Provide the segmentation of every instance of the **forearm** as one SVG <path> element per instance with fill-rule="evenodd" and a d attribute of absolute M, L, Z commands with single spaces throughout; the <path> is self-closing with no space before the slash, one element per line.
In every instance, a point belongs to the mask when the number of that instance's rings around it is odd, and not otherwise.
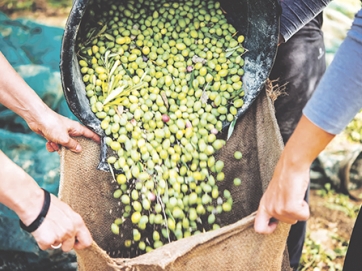
<path fill-rule="evenodd" d="M 44 196 L 43 192 L 34 180 L 27 173 L 14 163 L 1 151 L 0 152 L 0 202 L 9 208 L 13 210 L 26 225 L 31 223 L 38 215 L 42 207 Z"/>
<path fill-rule="evenodd" d="M 285 42 L 300 29 L 318 14 L 323 10 L 331 0 L 281 0 L 282 13 L 280 21 L 280 32 Z"/>
<path fill-rule="evenodd" d="M 309 173 L 310 165 L 318 155 L 328 144 L 335 136 L 327 132 L 312 123 L 303 115 L 292 135 L 288 141 L 275 168 L 273 176 L 260 202 L 254 226 L 255 230 L 260 233 L 272 233 L 275 229 L 278 223 L 269 221 L 272 218 L 287 223 L 291 224 L 308 219 L 310 215 L 308 205 L 304 199 L 309 182 Z"/>
<path fill-rule="evenodd" d="M 18 74 L 6 59 L 0 51 L 0 103 L 2 104 L 19 115 L 23 118 L 28 122 L 33 122 L 37 119 L 44 115 L 49 109 L 49 108 L 40 98 L 35 92 Z"/>
<path fill-rule="evenodd" d="M 311 122 L 308 118 L 303 115 L 295 130 L 290 138 L 287 143 L 281 157 L 280 161 L 282 161 L 284 168 L 288 170 L 292 170 L 294 169 L 299 172 L 308 171 L 312 163 L 319 154 L 329 143 L 335 136 L 335 135 L 327 132 L 317 126 Z"/>
<path fill-rule="evenodd" d="M 70 251 L 73 247 L 77 249 L 82 249 L 91 245 L 92 239 L 90 233 L 79 214 L 76 213 L 66 204 L 53 195 L 51 195 L 50 207 L 44 219 L 38 228 L 31 232 L 36 241 L 41 249 L 48 249 L 53 245 L 62 244 L 62 251 Z M 41 212 L 44 201 L 44 192 L 39 186 L 28 174 L 9 159 L 4 153 L 0 151 L 0 202 L 14 211 L 18 215 L 20 220 L 27 226 L 31 225 Z"/>

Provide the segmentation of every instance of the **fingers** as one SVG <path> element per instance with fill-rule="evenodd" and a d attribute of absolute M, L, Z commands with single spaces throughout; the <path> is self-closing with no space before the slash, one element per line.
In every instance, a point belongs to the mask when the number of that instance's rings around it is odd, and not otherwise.
<path fill-rule="evenodd" d="M 273 210 L 269 210 L 262 205 L 260 205 L 256 216 L 254 224 L 254 228 L 257 233 L 270 234 L 274 232 L 276 228 L 279 221 L 289 224 L 294 224 L 300 221 L 306 221 L 310 215 L 309 208 L 308 204 L 304 201 L 299 208 L 293 209 L 291 211 L 287 210 L 279 211 Z"/>
<path fill-rule="evenodd" d="M 81 152 L 82 148 L 80 144 L 74 139 L 70 137 L 69 137 L 67 141 L 63 141 L 63 143 L 60 142 L 61 145 L 74 152 L 77 153 Z"/>
<path fill-rule="evenodd" d="M 299 214 L 298 221 L 305 221 L 309 219 L 310 215 L 309 204 L 305 201 L 303 201 L 302 204 Z"/>
<path fill-rule="evenodd" d="M 54 152 L 55 151 L 52 147 L 50 143 L 51 142 L 46 142 L 46 148 L 48 152 Z"/>
<path fill-rule="evenodd" d="M 32 130 L 45 138 L 49 141 L 46 145 L 47 150 L 50 152 L 58 151 L 60 145 L 64 146 L 74 152 L 80 152 L 82 148 L 78 142 L 70 137 L 76 137 L 83 136 L 92 140 L 99 144 L 101 140 L 100 136 L 78 122 L 70 119 L 59 114 L 49 109 L 49 110 L 45 115 L 44 113 L 44 117 L 36 121 L 38 122 L 29 122 L 28 125 Z"/>
<path fill-rule="evenodd" d="M 70 237 L 72 238 L 69 238 L 62 242 L 62 244 L 61 248 L 64 252 L 68 252 L 72 250 L 75 244 L 75 237 Z"/>
<path fill-rule="evenodd" d="M 93 241 L 92 237 L 81 216 L 73 210 L 72 210 L 70 206 L 60 200 L 56 197 L 52 195 L 50 208 L 43 222 L 38 229 L 31 233 L 42 250 L 51 249 L 61 249 L 66 252 L 72 250 L 73 248 L 82 249 L 91 245 Z M 62 244 L 58 247 L 56 246 Z"/>
<path fill-rule="evenodd" d="M 101 139 L 99 135 L 95 133 L 83 126 L 82 125 L 84 132 L 83 130 L 82 135 L 94 141 L 99 144 Z"/>
<path fill-rule="evenodd" d="M 268 234 L 270 234 L 274 232 L 277 227 L 278 221 L 272 218 L 264 209 L 265 208 L 259 208 L 259 209 L 256 216 L 254 224 L 254 228 L 257 233 Z"/>
<path fill-rule="evenodd" d="M 77 214 L 73 216 L 72 220 L 74 223 L 76 232 L 75 233 L 75 241 L 73 244 L 75 249 L 83 249 L 90 246 L 92 244 L 93 240 L 91 235 L 82 218 L 79 214 Z"/>
<path fill-rule="evenodd" d="M 50 152 L 60 151 L 60 149 L 59 145 L 63 146 L 72 151 L 77 153 L 81 152 L 82 149 L 80 144 L 76 140 L 72 138 L 67 134 L 62 138 L 60 137 L 56 139 L 57 138 L 52 138 L 52 140 L 54 141 L 49 141 L 46 144 L 46 149 Z M 59 143 L 58 144 L 54 142 L 52 142 L 55 141 Z"/>
<path fill-rule="evenodd" d="M 285 207 L 284 209 L 278 210 L 274 210 L 272 211 L 273 217 L 283 222 L 290 224 L 294 224 L 298 221 L 306 221 L 309 217 L 310 214 L 309 209 L 309 205 L 303 200 L 302 202 L 297 205 L 290 205 L 290 207 Z"/>
<path fill-rule="evenodd" d="M 50 238 L 46 240 L 37 240 L 39 248 L 43 250 L 52 249 L 61 249 L 65 252 L 70 252 L 73 248 L 79 250 L 83 249 L 92 245 L 93 240 L 90 234 L 90 233 L 86 227 L 82 228 L 84 229 L 78 231 L 78 235 L 77 236 L 75 235 L 69 236 L 69 234 L 64 235 L 61 239 L 56 238 L 55 240 Z"/>
<path fill-rule="evenodd" d="M 74 245 L 74 248 L 79 250 L 91 246 L 91 245 L 93 241 L 92 237 L 88 229 L 86 227 L 78 232 L 76 237 L 76 241 Z"/>
<path fill-rule="evenodd" d="M 88 247 L 92 245 L 93 240 L 90 235 L 89 233 L 89 236 L 84 236 L 80 237 L 82 234 L 83 236 L 83 232 L 80 232 L 80 234 L 79 239 L 75 237 L 69 238 L 62 242 L 58 242 L 54 243 L 50 246 L 52 249 L 62 249 L 62 251 L 67 252 L 71 251 L 73 249 L 80 250 Z"/>
<path fill-rule="evenodd" d="M 46 143 L 46 149 L 50 152 L 60 151 L 59 150 L 59 145 L 53 142 L 49 141 Z"/>
<path fill-rule="evenodd" d="M 74 139 L 70 137 L 74 137 L 83 136 L 92 140 L 99 144 L 100 142 L 100 137 L 89 129 L 77 122 L 67 119 L 67 120 L 71 126 L 70 126 L 68 135 L 66 140 L 63 140 L 63 142 L 59 142 L 61 145 L 76 153 L 81 152 L 82 148 L 80 144 Z"/>
<path fill-rule="evenodd" d="M 61 248 L 62 244 L 63 243 L 59 243 L 57 244 L 53 244 L 52 243 L 51 248 L 56 249 L 57 249 Z"/>
<path fill-rule="evenodd" d="M 68 137 L 64 140 L 59 139 L 58 141 L 60 145 L 61 145 L 72 151 L 77 153 L 81 152 L 82 148 L 78 141 L 74 139 L 69 136 L 66 136 Z M 49 141 L 46 143 L 46 147 L 47 151 L 52 152 L 59 151 L 60 149 L 59 145 L 51 141 Z"/>
<path fill-rule="evenodd" d="M 100 143 L 100 139 L 99 135 L 98 135 L 89 129 L 77 122 L 72 121 L 74 125 L 72 125 L 72 129 L 69 130 L 69 135 L 72 136 L 83 136 L 92 140 L 98 143 Z"/>

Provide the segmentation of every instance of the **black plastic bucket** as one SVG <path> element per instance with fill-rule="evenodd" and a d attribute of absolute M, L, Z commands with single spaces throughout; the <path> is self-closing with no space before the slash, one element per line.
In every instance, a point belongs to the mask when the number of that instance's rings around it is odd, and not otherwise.
<path fill-rule="evenodd" d="M 245 62 L 243 80 L 243 86 L 245 93 L 244 104 L 238 111 L 238 117 L 245 113 L 263 88 L 273 66 L 278 46 L 279 28 L 279 19 L 280 9 L 278 0 L 220 0 L 221 6 L 227 13 L 228 21 L 241 33 L 245 36 L 244 47 L 248 50 L 244 57 Z M 75 50 L 76 39 L 87 8 L 91 8 L 90 0 L 75 0 L 66 24 L 62 44 L 60 69 L 63 89 L 66 100 L 71 110 L 78 119 L 86 126 L 93 130 L 104 139 L 104 133 L 100 126 L 100 121 L 91 110 L 86 93 Z M 102 139 L 102 149 L 99 167 L 98 168 L 102 170 L 109 170 L 106 160 L 106 147 Z"/>

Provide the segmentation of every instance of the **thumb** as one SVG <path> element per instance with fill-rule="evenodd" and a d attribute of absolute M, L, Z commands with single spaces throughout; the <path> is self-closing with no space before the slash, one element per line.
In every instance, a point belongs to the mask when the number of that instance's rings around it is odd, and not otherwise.
<path fill-rule="evenodd" d="M 79 230 L 76 237 L 76 241 L 74 245 L 74 248 L 78 250 L 86 248 L 92 245 L 93 241 L 92 237 L 88 229 L 84 227 L 82 228 L 84 229 Z"/>
<path fill-rule="evenodd" d="M 257 213 L 254 224 L 254 228 L 257 233 L 268 234 L 270 234 L 275 231 L 275 230 L 277 226 L 278 222 L 274 219 L 266 212 L 264 208 L 260 207 L 259 206 L 259 211 L 258 209 Z"/>

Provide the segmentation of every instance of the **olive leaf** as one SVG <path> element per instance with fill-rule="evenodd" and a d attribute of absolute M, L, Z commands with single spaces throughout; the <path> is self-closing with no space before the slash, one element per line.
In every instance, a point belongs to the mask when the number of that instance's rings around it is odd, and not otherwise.
<path fill-rule="evenodd" d="M 144 167 L 143 167 L 142 163 L 138 162 L 137 165 L 141 173 L 142 172 L 144 171 Z"/>
<path fill-rule="evenodd" d="M 111 77 L 117 68 L 120 64 L 120 61 L 118 60 L 116 60 L 109 74 L 109 77 Z"/>
<path fill-rule="evenodd" d="M 115 41 L 115 39 L 112 35 L 105 33 L 104 35 L 107 39 L 111 41 Z"/>
<path fill-rule="evenodd" d="M 193 87 L 193 82 L 195 78 L 195 71 L 194 69 L 191 73 L 191 77 L 189 83 L 189 89 L 192 89 Z"/>
<path fill-rule="evenodd" d="M 126 86 L 120 86 L 122 87 L 118 87 L 111 92 L 109 94 L 105 100 L 104 99 L 103 105 L 105 105 L 110 102 L 110 101 L 114 99 L 124 91 L 125 87 Z"/>
<path fill-rule="evenodd" d="M 169 108 L 169 105 L 167 97 L 165 92 L 163 90 L 161 93 L 161 96 L 164 102 L 167 109 Z"/>
<path fill-rule="evenodd" d="M 225 56 L 227 58 L 231 56 L 236 50 L 237 52 L 237 49 L 242 48 L 245 50 L 239 55 L 241 56 L 245 54 L 245 53 L 249 51 L 244 47 L 242 45 L 238 45 L 238 46 L 231 48 L 227 48 L 225 51 L 227 52 Z"/>
<path fill-rule="evenodd" d="M 120 97 L 113 100 L 113 101 L 108 103 L 107 105 L 110 106 L 114 106 L 114 105 L 116 106 L 121 104 L 126 98 L 127 97 Z"/>
<path fill-rule="evenodd" d="M 195 63 L 200 63 L 204 64 L 206 63 L 206 59 L 203 58 L 196 55 L 195 54 L 192 58 L 192 62 Z"/>
<path fill-rule="evenodd" d="M 114 181 L 117 182 L 116 179 L 112 166 L 108 163 L 109 168 Z"/>
<path fill-rule="evenodd" d="M 206 67 L 206 68 L 208 72 L 209 73 L 214 77 L 215 77 L 217 73 L 213 71 L 210 67 Z"/>
<path fill-rule="evenodd" d="M 234 99 L 239 97 L 239 96 L 244 90 L 245 89 L 241 88 L 235 92 L 232 92 L 234 93 L 230 96 L 229 100 L 234 100 Z"/>
<path fill-rule="evenodd" d="M 228 130 L 227 140 L 230 138 L 234 131 L 234 130 L 237 120 L 236 116 L 234 119 L 230 124 Z"/>
<path fill-rule="evenodd" d="M 225 56 L 227 58 L 231 56 L 238 48 L 241 48 L 241 46 L 237 46 L 235 47 L 226 49 L 225 51 L 227 52 Z"/>
<path fill-rule="evenodd" d="M 207 93 L 206 90 L 208 87 L 209 85 L 209 81 L 203 90 L 201 97 L 200 96 L 200 101 L 203 103 L 207 103 L 208 99 L 209 98 Z"/>
<path fill-rule="evenodd" d="M 105 100 L 104 99 L 103 105 L 105 105 L 114 99 L 120 96 L 124 96 L 129 95 L 130 92 L 134 90 L 136 90 L 144 86 L 144 82 L 140 82 L 139 84 L 132 86 L 128 86 L 130 85 L 126 82 L 122 82 L 125 84 L 118 87 L 111 91 Z"/>
<path fill-rule="evenodd" d="M 109 68 L 109 60 L 108 59 L 111 52 L 112 51 L 107 50 L 105 53 L 104 58 L 104 63 L 106 67 L 107 71 Z"/>
<path fill-rule="evenodd" d="M 157 197 L 157 202 L 161 205 L 163 214 L 165 219 L 166 222 L 167 220 L 167 216 L 165 210 L 165 205 L 162 201 L 160 194 L 158 194 Z M 171 242 L 170 237 L 169 229 L 168 227 L 168 223 L 165 223 L 165 226 L 167 231 L 168 241 Z M 169 196 L 168 195 L 168 191 L 166 188 L 165 195 Z"/>
<path fill-rule="evenodd" d="M 87 40 L 85 41 L 83 46 L 87 46 L 90 43 L 95 39 L 102 35 L 106 30 L 107 28 L 107 24 L 104 24 L 104 25 L 96 35 L 93 34 L 98 30 L 98 28 L 94 28 L 90 30 L 87 34 Z"/>
<path fill-rule="evenodd" d="M 129 77 L 132 77 L 132 74 L 127 70 L 129 69 L 126 69 L 124 65 L 121 63 L 121 65 L 126 72 Z"/>

